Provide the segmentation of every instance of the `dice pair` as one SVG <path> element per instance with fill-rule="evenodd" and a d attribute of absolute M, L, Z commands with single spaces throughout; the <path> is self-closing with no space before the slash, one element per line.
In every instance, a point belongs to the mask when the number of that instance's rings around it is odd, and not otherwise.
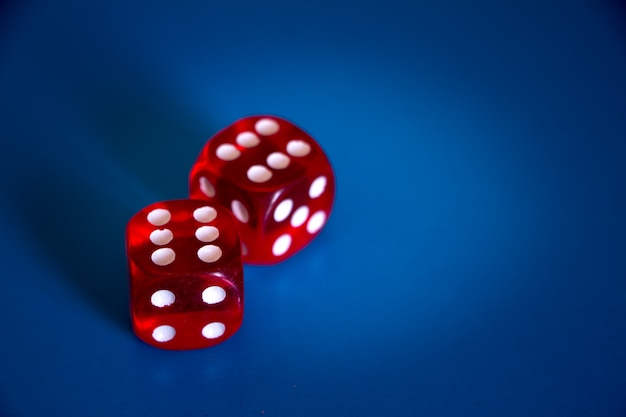
<path fill-rule="evenodd" d="M 127 255 L 129 260 L 131 318 L 135 333 L 144 342 L 160 348 L 180 350 L 208 347 L 224 341 L 239 329 L 243 316 L 243 263 L 262 265 L 276 264 L 292 256 L 313 240 L 325 224 L 333 206 L 335 191 L 334 175 L 328 159 L 313 138 L 297 126 L 281 118 L 270 116 L 254 116 L 241 119 L 219 132 L 205 144 L 191 170 L 189 181 L 189 199 L 159 202 L 142 209 L 128 223 L 126 234 Z"/>

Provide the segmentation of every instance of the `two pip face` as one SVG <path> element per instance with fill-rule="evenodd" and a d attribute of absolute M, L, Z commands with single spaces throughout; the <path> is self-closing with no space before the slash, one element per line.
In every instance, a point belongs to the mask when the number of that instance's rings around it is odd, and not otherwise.
<path fill-rule="evenodd" d="M 238 330 L 242 322 L 244 297 L 243 263 L 262 265 L 276 264 L 294 255 L 311 242 L 324 226 L 332 209 L 335 192 L 335 179 L 329 160 L 312 137 L 291 122 L 274 116 L 254 116 L 239 120 L 219 132 L 206 143 L 192 167 L 189 181 L 190 199 L 158 202 L 139 211 L 128 223 L 126 234 L 127 255 L 129 263 L 131 320 L 136 335 L 146 343 L 164 349 L 182 350 L 208 347 L 224 341 Z"/>

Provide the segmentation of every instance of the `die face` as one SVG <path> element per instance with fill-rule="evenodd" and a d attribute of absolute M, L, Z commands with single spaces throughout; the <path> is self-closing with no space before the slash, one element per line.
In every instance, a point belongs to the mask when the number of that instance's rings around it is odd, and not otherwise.
<path fill-rule="evenodd" d="M 131 312 L 133 328 L 137 336 L 146 343 L 156 347 L 173 350 L 185 350 L 209 347 L 221 342 L 233 335 L 240 327 L 243 313 L 242 302 L 242 293 L 229 280 L 219 276 L 203 275 L 160 278 L 153 279 L 143 285 L 131 285 Z"/>
<path fill-rule="evenodd" d="M 310 135 L 290 122 L 273 116 L 253 116 L 239 120 L 218 133 L 206 143 L 190 173 L 190 198 L 215 200 L 230 209 L 237 221 L 243 246 L 243 258 L 246 263 L 257 264 L 272 264 L 280 262 L 295 254 L 311 242 L 320 231 L 331 213 L 335 192 L 335 181 L 331 165 L 321 148 Z"/>
<path fill-rule="evenodd" d="M 137 336 L 146 343 L 160 348 L 179 350 L 209 347 L 225 340 L 237 331 L 241 324 L 243 313 L 243 272 L 239 240 L 234 221 L 228 211 L 219 206 L 196 200 L 177 200 L 153 204 L 140 211 L 129 221 L 126 234 L 130 281 L 130 306 L 133 328 Z"/>
<path fill-rule="evenodd" d="M 262 263 L 272 263 L 279 262 L 295 254 L 308 245 L 321 230 L 328 218 L 332 207 L 334 192 L 334 183 L 329 183 L 328 178 L 332 178 L 332 172 L 329 171 L 315 176 L 302 178 L 292 184 L 288 187 L 273 194 L 271 203 L 264 207 L 261 235 L 255 243 L 256 254 Z M 313 188 L 315 198 L 311 198 L 310 192 Z M 322 187 L 324 192 L 319 192 Z"/>

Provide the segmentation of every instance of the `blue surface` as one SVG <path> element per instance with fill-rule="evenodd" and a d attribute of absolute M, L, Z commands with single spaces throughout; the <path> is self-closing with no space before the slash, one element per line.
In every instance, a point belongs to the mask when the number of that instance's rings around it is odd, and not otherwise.
<path fill-rule="evenodd" d="M 626 416 L 626 17 L 617 3 L 584 1 L 531 1 L 516 5 L 496 1 L 392 2 L 373 1 L 240 2 L 141 3 L 111 2 L 100 6 L 62 1 L 9 3 L 0 6 L 0 253 L 1 267 L 0 340 L 0 414 L 8 416 L 530 416 Z M 246 267 L 246 316 L 240 332 L 223 345 L 203 351 L 173 352 L 154 349 L 136 339 L 129 326 L 124 226 L 133 213 L 154 201 L 185 197 L 188 170 L 205 139 L 241 116 L 259 113 L 277 114 L 296 122 L 318 139 L 333 162 L 338 182 L 336 208 L 325 230 L 308 249 L 278 267 Z"/>

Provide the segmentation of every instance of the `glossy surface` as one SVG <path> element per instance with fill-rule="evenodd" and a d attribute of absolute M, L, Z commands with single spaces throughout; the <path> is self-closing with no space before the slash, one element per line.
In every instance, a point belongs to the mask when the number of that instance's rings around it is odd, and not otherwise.
<path fill-rule="evenodd" d="M 346 0 L 186 1 L 182 2 L 31 0 L 0 2 L 0 289 L 0 415 L 11 417 L 579 417 L 626 417 L 626 192 L 626 12 L 613 0 L 494 0 L 390 1 Z M 139 340 L 130 329 L 124 227 L 138 210 L 156 201 L 188 197 L 188 171 L 208 137 L 241 117 L 259 112 L 280 115 L 303 126 L 326 151 L 336 175 L 336 200 L 329 222 L 306 250 L 272 267 L 245 266 L 245 317 L 239 331 L 225 342 L 211 348 L 179 352 L 153 348 Z"/>
<path fill-rule="evenodd" d="M 219 132 L 205 144 L 190 173 L 190 197 L 198 199 L 203 198 L 219 202 L 230 209 L 237 220 L 243 245 L 243 259 L 247 264 L 273 264 L 283 261 L 298 252 L 312 241 L 326 223 L 331 212 L 335 195 L 335 180 L 330 162 L 317 142 L 307 133 L 287 120 L 273 116 L 254 116 L 240 119 Z"/>
<path fill-rule="evenodd" d="M 177 200 L 155 203 L 141 210 L 128 223 L 126 235 L 130 282 L 130 305 L 133 329 L 139 338 L 150 345 L 166 349 L 182 350 L 209 347 L 225 340 L 236 332 L 241 325 L 243 313 L 243 275 L 239 240 L 232 217 L 225 209 L 196 200 Z"/>

